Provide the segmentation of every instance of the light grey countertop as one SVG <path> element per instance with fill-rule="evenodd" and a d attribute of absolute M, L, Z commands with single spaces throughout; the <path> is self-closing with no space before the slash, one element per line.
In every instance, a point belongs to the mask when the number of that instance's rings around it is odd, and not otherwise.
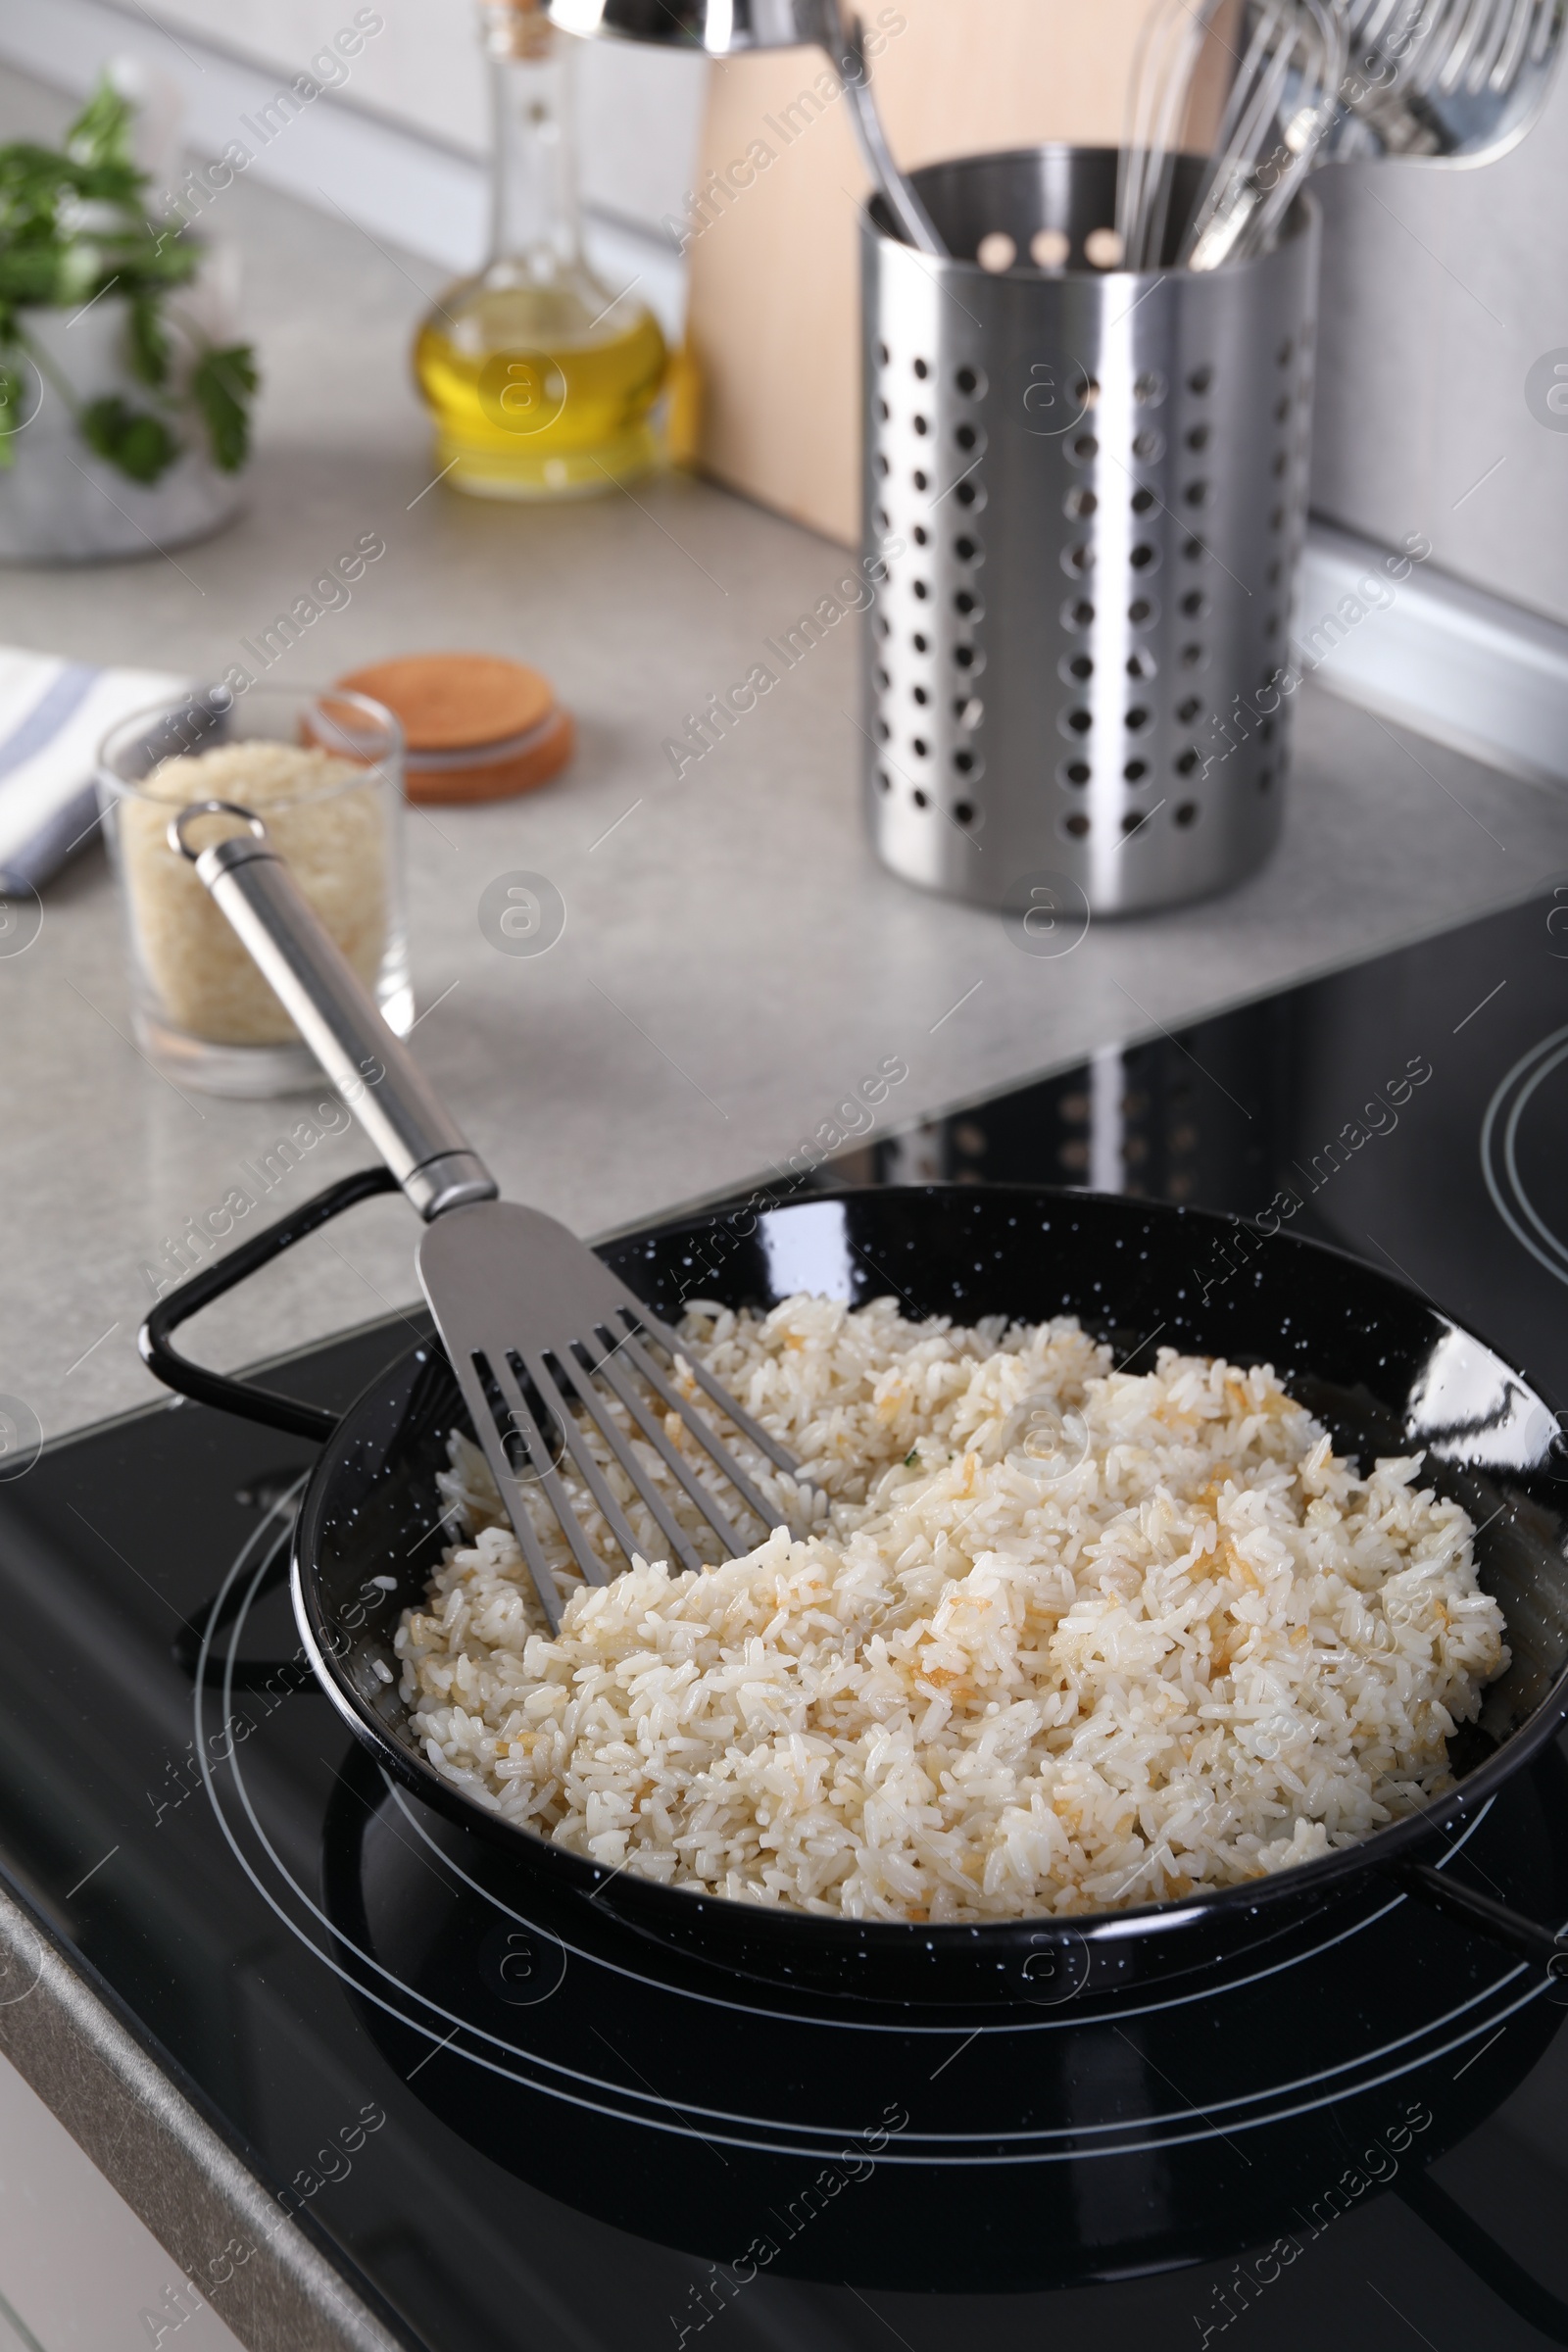
<path fill-rule="evenodd" d="M 559 782 L 518 802 L 409 816 L 408 856 L 419 1056 L 508 1191 L 597 1234 L 741 1182 L 792 1153 L 885 1056 L 908 1065 L 880 1114 L 890 1125 L 1518 899 L 1568 862 L 1568 803 L 1305 689 L 1286 842 L 1265 873 L 1227 898 L 1158 918 L 1097 926 L 1059 961 L 1020 954 L 998 917 L 916 894 L 874 863 L 858 821 L 854 622 L 837 629 L 710 755 L 677 781 L 661 745 L 844 572 L 843 552 L 713 489 L 676 477 L 548 512 L 469 501 L 436 485 L 406 354 L 431 272 L 382 251 L 346 222 L 239 184 L 216 226 L 240 244 L 267 384 L 246 517 L 212 543 L 129 565 L 0 573 L 0 639 L 94 661 L 216 673 L 341 550 L 373 531 L 387 553 L 271 673 L 306 683 L 393 653 L 443 647 L 493 649 L 543 668 L 580 720 L 580 752 Z M 126 963 L 111 877 L 96 848 L 48 889 L 37 941 L 0 964 L 0 1391 L 24 1399 L 49 1437 L 157 1395 L 133 1348 L 166 1241 L 221 1200 L 309 1104 L 182 1096 L 137 1055 L 129 1041 Z M 196 1325 L 193 1347 L 230 1366 L 383 1312 L 414 1295 L 411 1212 L 394 1199 L 369 1204 Z M 479 932 L 476 906 L 493 877 L 520 867 L 549 875 L 568 909 L 562 940 L 534 959 L 497 954 Z M 357 1132 L 324 1140 L 279 1184 L 253 1223 L 370 1157 Z M 0 131 L 22 112 L 15 82 L 0 91 Z"/>

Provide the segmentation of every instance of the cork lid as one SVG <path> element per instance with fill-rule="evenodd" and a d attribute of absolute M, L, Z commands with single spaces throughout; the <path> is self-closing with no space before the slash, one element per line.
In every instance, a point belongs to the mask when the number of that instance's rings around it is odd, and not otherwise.
<path fill-rule="evenodd" d="M 343 688 L 365 694 L 388 707 L 403 724 L 410 753 L 437 754 L 499 745 L 541 726 L 556 707 L 549 680 L 528 666 L 491 654 L 441 653 L 408 656 L 364 667 L 337 680 Z"/>

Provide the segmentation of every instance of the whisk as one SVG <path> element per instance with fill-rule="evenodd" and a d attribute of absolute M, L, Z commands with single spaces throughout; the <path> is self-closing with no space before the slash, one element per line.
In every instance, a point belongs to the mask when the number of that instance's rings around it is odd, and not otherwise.
<path fill-rule="evenodd" d="M 1128 269 L 1155 269 L 1165 262 L 1172 189 L 1180 153 L 1205 147 L 1214 156 L 1175 259 L 1178 265 L 1206 270 L 1265 249 L 1308 171 L 1331 158 L 1379 155 L 1477 160 L 1505 146 L 1526 125 L 1543 99 L 1568 16 L 1566 0 L 1165 0 L 1148 19 L 1135 64 L 1119 177 L 1117 225 Z M 1216 68 L 1222 65 L 1234 74 L 1218 131 L 1211 139 L 1195 134 Z"/>
<path fill-rule="evenodd" d="M 1149 269 L 1163 261 L 1177 146 L 1203 95 L 1203 77 L 1223 51 L 1234 71 L 1213 144 L 1213 158 L 1176 256 L 1177 265 L 1204 271 L 1266 250 L 1336 117 L 1346 66 L 1347 26 L 1340 11 L 1325 0 L 1254 0 L 1236 13 L 1230 0 L 1205 0 L 1196 13 L 1185 0 L 1168 0 L 1151 20 L 1135 70 L 1128 135 L 1124 150 L 1125 220 L 1118 219 L 1130 267 Z"/>
<path fill-rule="evenodd" d="M 1177 156 L 1189 145 L 1216 75 L 1230 84 L 1210 147 L 1212 159 L 1176 257 L 1179 266 L 1204 270 L 1265 250 L 1335 119 L 1345 68 L 1348 27 L 1336 7 L 1318 0 L 1164 0 L 1146 23 L 1134 69 L 1119 178 L 1117 225 L 1128 270 L 1155 269 L 1164 263 Z"/>
<path fill-rule="evenodd" d="M 1175 168 L 1194 106 L 1194 79 L 1208 40 L 1212 18 L 1232 0 L 1200 0 L 1196 8 L 1181 0 L 1167 0 L 1146 19 L 1135 55 L 1118 174 L 1116 223 L 1124 269 L 1137 272 L 1159 267 L 1163 259 Z"/>
<path fill-rule="evenodd" d="M 1347 35 L 1344 17 L 1324 0 L 1268 0 L 1257 10 L 1220 127 L 1213 173 L 1188 226 L 1177 262 L 1194 270 L 1209 270 L 1267 249 L 1336 117 L 1345 74 Z"/>

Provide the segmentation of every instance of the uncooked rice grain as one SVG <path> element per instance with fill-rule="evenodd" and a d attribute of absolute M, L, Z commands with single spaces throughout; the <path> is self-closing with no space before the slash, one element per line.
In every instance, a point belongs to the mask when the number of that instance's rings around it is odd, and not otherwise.
<path fill-rule="evenodd" d="M 542 1503 L 535 1514 L 568 1597 L 559 1638 L 550 1638 L 480 1453 L 455 1435 L 446 1496 L 468 1527 L 396 1635 L 403 1698 L 430 1763 L 477 1803 L 604 1865 L 718 1895 L 876 1920 L 956 1922 L 1105 1910 L 1242 1882 L 1347 1847 L 1451 1784 L 1446 1742 L 1507 1661 L 1501 1609 L 1477 1584 L 1467 1513 L 1418 1484 L 1421 1456 L 1381 1459 L 1362 1480 L 1271 1371 L 1160 1350 L 1154 1372 L 1120 1371 L 1071 1317 L 1037 1325 L 904 1321 L 891 1298 L 858 1308 L 802 1294 L 763 1315 L 694 1307 L 681 1335 L 830 1498 L 807 1541 L 777 1529 L 753 1552 L 705 1572 L 668 1575 L 614 1465 L 607 1463 L 649 1554 L 602 1589 L 581 1586 Z"/>
<path fill-rule="evenodd" d="M 209 799 L 240 804 L 262 815 L 299 889 L 367 987 L 374 989 L 386 947 L 389 917 L 385 800 L 388 787 L 380 771 L 322 749 L 268 739 L 242 739 L 166 760 L 119 803 L 120 853 L 137 949 L 162 1018 L 191 1035 L 224 1045 L 270 1045 L 295 1040 L 299 1033 L 260 969 L 186 859 L 169 848 L 166 831 L 172 809 Z M 200 826 L 192 832 L 197 848 L 208 846 Z"/>

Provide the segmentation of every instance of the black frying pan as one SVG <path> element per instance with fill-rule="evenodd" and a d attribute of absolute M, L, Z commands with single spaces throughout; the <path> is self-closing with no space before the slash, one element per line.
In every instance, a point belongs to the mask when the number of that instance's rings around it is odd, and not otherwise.
<path fill-rule="evenodd" d="M 1398 1884 L 1546 1967 L 1563 1958 L 1552 1930 L 1469 1889 L 1443 1868 L 1480 1807 L 1550 1739 L 1568 1713 L 1568 1459 L 1555 1413 L 1516 1368 L 1405 1286 L 1333 1250 L 1202 1211 L 1039 1187 L 870 1189 L 681 1220 L 605 1246 L 600 1253 L 662 1316 L 674 1321 L 690 1296 L 765 1308 L 799 1288 L 859 1301 L 891 1293 L 912 1313 L 1039 1318 L 1069 1311 L 1135 1366 L 1162 1343 L 1247 1364 L 1266 1359 L 1363 1468 L 1376 1454 L 1426 1450 L 1424 1477 L 1462 1502 L 1479 1527 L 1480 1579 L 1504 1609 L 1512 1664 L 1451 1744 L 1454 1789 L 1354 1847 L 1241 1886 L 1076 1920 L 923 1927 L 817 1917 L 696 1894 L 604 1868 L 476 1807 L 428 1764 L 376 1662 L 394 1666 L 390 1638 L 403 1608 L 418 1600 L 439 1551 L 441 1507 L 435 1484 L 452 1427 L 469 1428 L 454 1376 L 435 1341 L 411 1348 L 376 1379 L 343 1418 L 204 1371 L 172 1351 L 168 1335 L 192 1313 L 342 1209 L 394 1182 L 375 1170 L 346 1180 L 187 1283 L 152 1312 L 141 1338 L 146 1361 L 173 1389 L 322 1443 L 296 1526 L 292 1570 L 296 1616 L 320 1684 L 363 1745 L 406 1788 L 495 1844 L 525 1897 L 592 1899 L 641 1936 L 768 1983 L 858 1999 L 964 2005 L 1159 1983 L 1283 1936 L 1336 1909 L 1366 1914 Z"/>

